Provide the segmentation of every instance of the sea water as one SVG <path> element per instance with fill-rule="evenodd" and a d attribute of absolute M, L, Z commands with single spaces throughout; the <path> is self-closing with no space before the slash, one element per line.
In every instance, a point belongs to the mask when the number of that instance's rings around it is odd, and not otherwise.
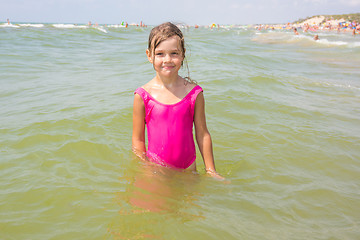
<path fill-rule="evenodd" d="M 314 33 L 302 33 L 298 36 L 287 30 L 255 30 L 249 27 L 218 28 L 184 28 L 190 77 L 203 87 L 206 101 L 207 125 L 212 136 L 217 169 L 228 181 L 218 181 L 206 175 L 199 151 L 197 161 L 198 174 L 148 165 L 134 157 L 131 148 L 133 91 L 154 77 L 154 71 L 145 54 L 150 28 L 101 26 L 96 28 L 72 24 L 0 24 L 0 239 L 360 239 L 360 37 L 345 33 L 325 31 Z M 320 41 L 312 40 L 315 34 L 319 35 Z"/>

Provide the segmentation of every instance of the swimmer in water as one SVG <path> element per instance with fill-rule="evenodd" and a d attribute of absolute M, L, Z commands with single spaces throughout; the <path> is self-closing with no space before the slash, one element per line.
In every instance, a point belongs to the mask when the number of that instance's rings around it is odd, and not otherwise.
<path fill-rule="evenodd" d="M 193 126 L 195 126 L 195 135 L 198 146 L 204 162 L 206 172 L 211 176 L 218 179 L 224 180 L 224 178 L 217 173 L 215 168 L 211 136 L 207 128 L 206 123 L 203 89 L 188 77 L 183 78 L 177 74 L 182 66 L 185 58 L 185 46 L 183 34 L 177 26 L 169 22 L 159 25 L 151 30 L 148 43 L 148 48 L 146 52 L 149 62 L 153 65 L 156 75 L 153 79 L 135 91 L 133 110 L 133 126 L 132 145 L 133 151 L 140 159 L 154 163 L 162 166 L 180 169 L 188 169 L 196 172 L 196 152 L 193 135 Z M 148 145 L 148 149 L 146 151 L 145 134 L 145 126 L 147 127 Z"/>
<path fill-rule="evenodd" d="M 295 35 L 299 35 L 298 30 L 297 32 L 297 28 L 294 28 L 294 33 Z"/>

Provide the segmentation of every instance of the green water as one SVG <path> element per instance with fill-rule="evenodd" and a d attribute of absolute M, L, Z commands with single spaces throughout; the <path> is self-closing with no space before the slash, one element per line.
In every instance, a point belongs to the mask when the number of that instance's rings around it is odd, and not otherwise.
<path fill-rule="evenodd" d="M 183 29 L 187 43 L 188 62 L 191 75 L 204 89 L 208 127 L 212 134 L 217 170 L 232 183 L 227 184 L 206 176 L 200 153 L 197 158 L 198 174 L 151 166 L 138 161 L 131 153 L 132 109 L 133 91 L 151 79 L 154 74 L 151 64 L 147 62 L 145 51 L 150 28 L 84 28 L 46 25 L 42 27 L 0 27 L 0 239 L 360 239 L 360 38 L 334 32 L 319 32 L 320 42 L 312 41 L 313 33 L 296 36 L 290 31 L 259 31 L 243 28 L 221 29 Z"/>

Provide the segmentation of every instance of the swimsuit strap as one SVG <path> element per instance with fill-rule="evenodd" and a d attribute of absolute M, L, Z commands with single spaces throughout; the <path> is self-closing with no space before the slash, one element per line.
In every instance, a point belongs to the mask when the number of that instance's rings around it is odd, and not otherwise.
<path fill-rule="evenodd" d="M 194 119 L 195 108 L 195 104 L 197 97 L 199 93 L 203 92 L 203 89 L 198 85 L 197 85 L 190 91 L 189 95 L 191 92 L 190 98 L 191 106 L 191 110 L 192 118 Z"/>
<path fill-rule="evenodd" d="M 149 102 L 152 98 L 150 94 L 145 90 L 143 88 L 139 87 L 139 88 L 135 90 L 134 94 L 139 94 L 143 100 L 145 109 L 145 122 L 147 123 L 149 119 L 149 117 L 152 107 L 154 107 L 153 105 L 149 107 Z"/>
<path fill-rule="evenodd" d="M 149 100 L 150 100 L 150 96 L 149 95 L 143 88 L 140 87 L 136 89 L 134 93 L 135 94 L 139 94 L 142 98 L 144 102 L 144 103 L 146 106 Z"/>

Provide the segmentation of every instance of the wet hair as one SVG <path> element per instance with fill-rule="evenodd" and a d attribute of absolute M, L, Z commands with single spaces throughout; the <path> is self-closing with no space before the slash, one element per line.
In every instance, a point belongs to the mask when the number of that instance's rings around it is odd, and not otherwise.
<path fill-rule="evenodd" d="M 172 37 L 177 36 L 179 37 L 179 40 L 180 50 L 183 56 L 183 60 L 181 64 L 183 66 L 184 61 L 185 61 L 187 72 L 188 77 L 184 77 L 184 79 L 191 83 L 195 83 L 196 85 L 196 82 L 190 79 L 188 65 L 185 56 L 185 42 L 183 34 L 179 28 L 174 24 L 170 22 L 166 22 L 153 28 L 150 33 L 148 43 L 148 49 L 153 59 L 155 54 L 155 50 L 160 43 Z"/>

